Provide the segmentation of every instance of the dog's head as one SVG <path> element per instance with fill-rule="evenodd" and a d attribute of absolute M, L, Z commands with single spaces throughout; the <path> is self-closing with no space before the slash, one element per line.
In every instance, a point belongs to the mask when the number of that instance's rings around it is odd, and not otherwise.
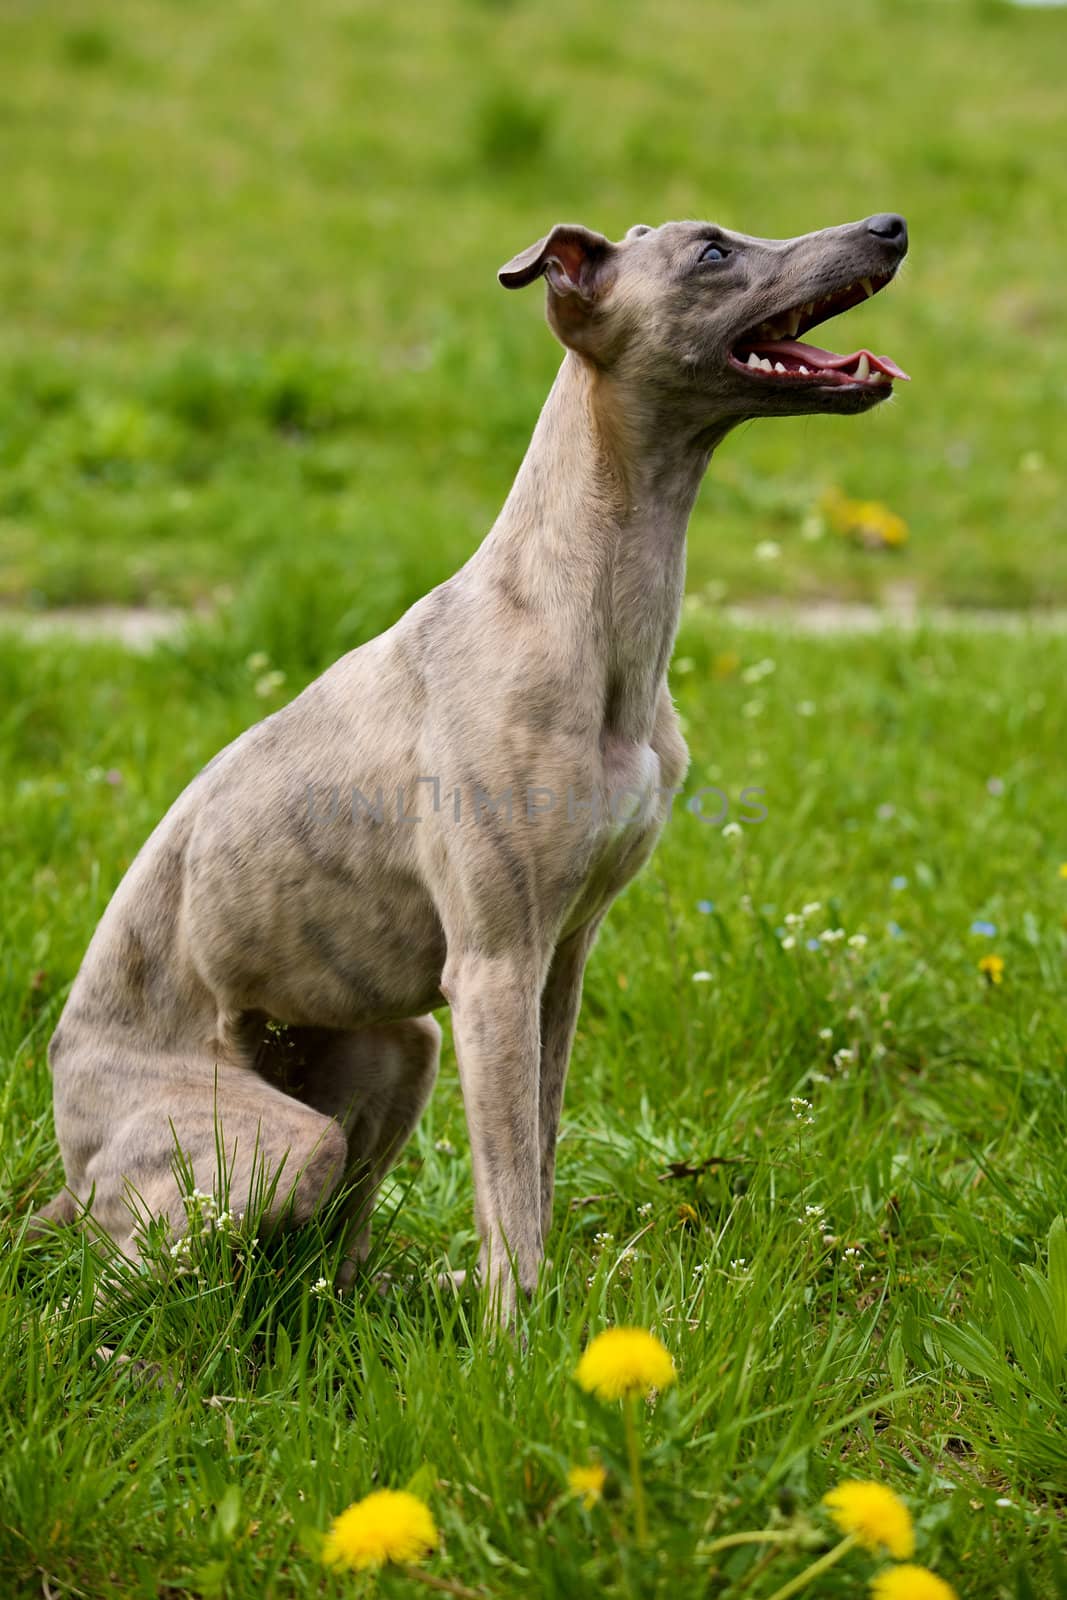
<path fill-rule="evenodd" d="M 892 213 L 784 240 L 768 240 L 737 234 L 706 222 L 669 222 L 657 228 L 638 225 L 617 243 L 578 225 L 561 224 L 499 269 L 500 282 L 517 289 L 544 275 L 547 285 L 549 323 L 561 342 L 598 367 L 637 387 L 700 427 L 765 415 L 866 411 L 889 396 L 894 380 L 908 377 L 893 361 L 862 349 L 844 357 L 800 341 L 799 335 L 870 297 L 891 281 L 908 248 L 905 219 Z"/>

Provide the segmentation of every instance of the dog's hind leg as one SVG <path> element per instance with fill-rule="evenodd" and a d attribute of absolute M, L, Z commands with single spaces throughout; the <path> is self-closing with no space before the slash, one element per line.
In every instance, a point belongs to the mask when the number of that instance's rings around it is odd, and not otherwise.
<path fill-rule="evenodd" d="M 250 1210 L 264 1226 L 300 1224 L 308 1220 L 342 1180 L 348 1160 L 348 1143 L 339 1122 L 270 1084 L 249 1067 L 205 1062 L 176 1071 L 153 1062 L 137 1075 L 137 1101 L 128 1109 L 116 1106 L 104 1134 L 84 1164 L 74 1192 L 91 1206 L 92 1221 L 109 1234 L 124 1254 L 135 1259 L 147 1220 L 164 1216 L 177 1236 L 187 1231 L 185 1189 L 188 1184 L 218 1196 L 237 1220 Z"/>
<path fill-rule="evenodd" d="M 80 1208 L 74 1196 L 65 1187 L 29 1217 L 26 1227 L 26 1238 L 31 1239 L 45 1237 L 58 1228 L 72 1224 L 79 1214 Z"/>
<path fill-rule="evenodd" d="M 379 1185 L 400 1155 L 427 1104 L 437 1076 L 441 1039 L 440 1025 L 429 1015 L 349 1032 L 309 1031 L 295 1040 L 301 1055 L 299 1095 L 308 1105 L 333 1118 L 345 1128 L 348 1146 L 345 1179 L 348 1189 L 342 1211 L 346 1237 L 345 1258 L 339 1275 L 342 1283 L 350 1282 L 370 1251 L 370 1217 Z"/>

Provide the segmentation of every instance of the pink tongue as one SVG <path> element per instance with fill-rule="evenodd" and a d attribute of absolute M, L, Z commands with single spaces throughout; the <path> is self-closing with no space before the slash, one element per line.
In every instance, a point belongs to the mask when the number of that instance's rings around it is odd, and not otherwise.
<path fill-rule="evenodd" d="M 854 368 L 861 355 L 866 354 L 871 371 L 877 370 L 892 378 L 910 382 L 909 376 L 889 358 L 877 356 L 866 350 L 862 350 L 849 355 L 839 355 L 799 341 L 789 340 L 759 342 L 750 347 L 761 356 L 792 359 L 817 370 L 841 370 Z"/>

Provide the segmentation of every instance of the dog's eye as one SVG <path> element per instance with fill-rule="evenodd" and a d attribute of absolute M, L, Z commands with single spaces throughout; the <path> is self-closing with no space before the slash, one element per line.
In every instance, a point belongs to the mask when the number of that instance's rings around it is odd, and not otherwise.
<path fill-rule="evenodd" d="M 701 262 L 711 262 L 725 260 L 729 252 L 719 245 L 714 243 L 709 243 L 704 248 L 699 258 Z"/>

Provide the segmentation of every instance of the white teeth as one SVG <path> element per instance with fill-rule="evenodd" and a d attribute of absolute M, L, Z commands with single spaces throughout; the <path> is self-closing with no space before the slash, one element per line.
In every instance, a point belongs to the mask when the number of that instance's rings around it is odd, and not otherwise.
<path fill-rule="evenodd" d="M 759 363 L 761 369 L 767 372 L 771 372 L 773 370 L 771 362 L 766 358 L 762 358 Z"/>
<path fill-rule="evenodd" d="M 866 380 L 870 372 L 870 363 L 865 352 L 860 355 L 855 372 L 855 377 L 861 380 Z"/>
<path fill-rule="evenodd" d="M 876 371 L 872 371 L 868 380 L 869 384 L 879 384 L 887 381 L 886 376 L 880 371 Z"/>
<path fill-rule="evenodd" d="M 760 358 L 753 352 L 751 352 L 747 361 L 747 367 L 751 369 L 760 369 Z"/>
<path fill-rule="evenodd" d="M 859 280 L 864 290 L 867 297 L 872 297 L 875 291 L 871 280 L 868 276 Z"/>
<path fill-rule="evenodd" d="M 785 373 L 787 369 L 781 362 L 775 362 L 773 369 L 775 373 Z"/>
<path fill-rule="evenodd" d="M 809 375 L 809 369 L 802 364 L 799 368 L 799 373 L 805 375 Z"/>

